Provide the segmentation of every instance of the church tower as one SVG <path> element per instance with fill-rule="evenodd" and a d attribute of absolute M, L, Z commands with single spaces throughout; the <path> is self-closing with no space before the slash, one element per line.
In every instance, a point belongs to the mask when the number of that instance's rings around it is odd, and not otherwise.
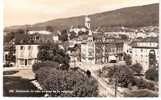
<path fill-rule="evenodd" d="M 90 29 L 90 24 L 91 20 L 87 15 L 85 18 L 85 27 L 89 29 Z"/>
<path fill-rule="evenodd" d="M 91 18 L 90 20 L 89 16 L 85 16 L 85 27 L 87 28 L 88 32 L 88 42 L 93 42 L 93 41 L 92 31 L 90 26 Z"/>

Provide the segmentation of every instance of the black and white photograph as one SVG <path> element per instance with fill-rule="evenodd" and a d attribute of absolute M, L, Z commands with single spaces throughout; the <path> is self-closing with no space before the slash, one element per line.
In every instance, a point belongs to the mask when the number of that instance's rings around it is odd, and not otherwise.
<path fill-rule="evenodd" d="M 0 47 L 3 48 L 3 59 L 1 68 L 3 73 L 2 77 L 3 88 L 2 86 L 3 97 L 42 97 L 46 98 L 51 97 L 73 97 L 71 98 L 80 97 L 114 97 L 112 98 L 121 97 L 125 98 L 134 97 L 148 97 L 159 98 L 159 20 L 159 0 L 3 0 L 3 34 L 1 34 L 3 38 L 3 46 Z"/>

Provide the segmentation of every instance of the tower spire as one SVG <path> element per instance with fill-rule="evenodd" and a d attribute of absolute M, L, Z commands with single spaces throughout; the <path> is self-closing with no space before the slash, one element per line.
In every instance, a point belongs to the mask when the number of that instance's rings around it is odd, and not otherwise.
<path fill-rule="evenodd" d="M 90 29 L 90 25 L 91 19 L 87 16 L 89 15 L 85 16 L 85 26 L 89 29 Z"/>

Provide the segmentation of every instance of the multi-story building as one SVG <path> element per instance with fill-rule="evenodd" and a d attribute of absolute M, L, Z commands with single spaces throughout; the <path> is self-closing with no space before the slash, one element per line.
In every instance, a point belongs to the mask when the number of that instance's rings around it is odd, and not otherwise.
<path fill-rule="evenodd" d="M 99 34 L 93 35 L 93 33 L 90 28 L 90 20 L 91 19 L 87 18 L 85 20 L 86 25 L 88 29 L 88 36 L 85 42 L 84 40 L 81 45 L 81 62 L 85 63 L 89 63 L 96 64 L 105 63 L 109 62 L 109 56 L 114 56 L 118 59 L 116 60 L 121 60 L 123 59 L 124 49 L 124 41 L 122 39 L 113 37 L 109 37 L 108 35 L 103 34 Z"/>
<path fill-rule="evenodd" d="M 134 41 L 131 46 L 132 46 L 132 63 L 135 64 L 133 63 L 138 63 L 142 64 L 143 68 L 143 70 L 144 72 L 149 69 L 149 68 L 151 65 L 151 63 L 155 64 L 157 64 L 159 61 L 159 43 L 158 38 L 150 37 L 143 39 L 139 41 Z M 154 57 L 153 59 L 155 60 L 152 60 L 152 63 L 150 57 L 150 53 L 154 53 Z"/>
<path fill-rule="evenodd" d="M 57 40 L 57 38 L 55 42 L 54 38 L 55 39 L 53 34 L 47 34 L 31 33 L 33 34 L 29 33 L 27 34 L 16 34 L 16 43 L 15 41 L 16 45 L 15 43 L 16 51 L 16 67 L 25 68 L 26 66 L 26 68 L 30 67 L 35 63 L 33 62 L 37 61 L 37 57 L 39 50 L 39 45 L 43 43 L 53 42 L 54 44 Z"/>
<path fill-rule="evenodd" d="M 39 45 L 37 44 L 17 44 L 16 47 L 16 67 L 31 67 L 36 60 L 37 60 L 38 48 Z"/>
<path fill-rule="evenodd" d="M 104 36 L 96 36 L 95 39 L 95 50 L 96 48 L 95 52 L 95 55 L 96 63 L 106 63 L 110 61 L 109 56 L 114 56 L 118 59 L 116 60 L 123 60 L 123 55 L 124 51 L 123 47 L 124 49 L 124 41 L 119 38 L 110 37 Z"/>
<path fill-rule="evenodd" d="M 95 43 L 92 38 L 94 37 L 90 36 L 89 36 L 86 42 L 82 42 L 81 47 L 81 62 L 88 63 L 96 64 L 95 63 Z"/>

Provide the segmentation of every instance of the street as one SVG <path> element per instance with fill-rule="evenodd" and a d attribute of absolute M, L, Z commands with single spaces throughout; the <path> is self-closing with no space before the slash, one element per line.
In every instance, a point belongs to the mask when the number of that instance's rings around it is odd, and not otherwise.
<path fill-rule="evenodd" d="M 97 64 L 98 65 L 94 64 L 93 65 L 91 64 L 79 64 L 79 66 L 81 69 L 86 71 L 87 70 L 91 71 L 91 75 L 98 81 L 99 89 L 99 96 L 104 97 L 114 97 L 115 95 L 115 91 L 113 87 L 112 89 L 112 85 L 107 84 L 103 78 L 99 77 L 96 73 L 97 70 L 102 69 L 104 65 L 99 65 Z M 122 97 L 123 96 L 118 90 L 117 95 L 118 97 Z M 105 64 L 106 66 L 110 66 L 114 65 L 111 63 L 107 63 L 109 64 Z"/>

